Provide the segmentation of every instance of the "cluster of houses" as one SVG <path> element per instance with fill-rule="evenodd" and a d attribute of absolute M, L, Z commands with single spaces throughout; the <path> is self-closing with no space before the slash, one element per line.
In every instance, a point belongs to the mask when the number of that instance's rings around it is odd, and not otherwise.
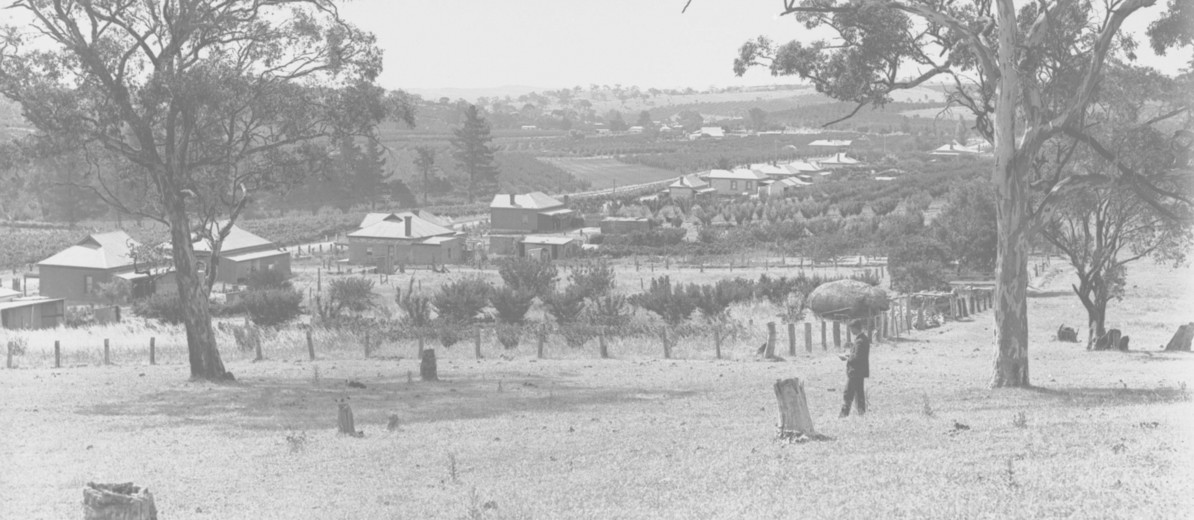
<path fill-rule="evenodd" d="M 714 169 L 681 177 L 667 187 L 667 191 L 672 198 L 688 198 L 706 195 L 735 196 L 760 196 L 777 197 L 830 178 L 838 168 L 863 165 L 857 160 L 849 157 L 844 153 L 839 153 L 823 159 L 797 160 L 786 163 L 760 163 L 730 170 Z"/>

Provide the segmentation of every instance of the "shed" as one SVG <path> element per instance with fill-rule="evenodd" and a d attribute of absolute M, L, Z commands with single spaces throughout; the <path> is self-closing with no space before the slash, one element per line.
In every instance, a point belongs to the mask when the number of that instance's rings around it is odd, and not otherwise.
<path fill-rule="evenodd" d="M 216 266 L 217 272 L 216 281 L 231 284 L 246 283 L 251 274 L 258 271 L 278 271 L 289 277 L 290 271 L 290 254 L 271 241 L 244 230 L 233 224 L 222 244 Z M 201 271 L 205 271 L 212 262 L 211 257 L 212 246 L 207 240 L 196 238 L 193 246 Z M 213 224 L 213 235 L 216 226 L 227 227 L 226 223 Z"/>
<path fill-rule="evenodd" d="M 0 302 L 0 329 L 39 329 L 56 327 L 61 321 L 65 313 L 65 300 L 60 298 L 29 297 L 31 298 L 18 298 Z"/>

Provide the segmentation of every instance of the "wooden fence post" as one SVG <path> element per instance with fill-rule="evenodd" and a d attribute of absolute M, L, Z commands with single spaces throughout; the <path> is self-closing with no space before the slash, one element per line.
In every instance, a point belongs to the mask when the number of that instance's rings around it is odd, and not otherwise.
<path fill-rule="evenodd" d="M 544 351 L 546 331 L 546 325 L 540 325 L 537 330 L 537 358 L 542 359 L 544 358 Z"/>
<path fill-rule="evenodd" d="M 664 359 L 671 359 L 671 351 L 669 341 L 670 341 L 667 326 L 665 325 L 661 330 L 661 336 L 663 347 Z"/>
<path fill-rule="evenodd" d="M 721 353 L 722 341 L 722 332 L 720 328 L 715 328 L 714 331 L 715 349 L 715 353 L 716 359 L 721 359 L 722 355 Z"/>
<path fill-rule="evenodd" d="M 608 359 L 609 357 L 608 349 L 606 339 L 606 332 L 603 326 L 599 333 L 598 337 L 599 345 L 599 354 L 602 359 Z"/>
<path fill-rule="evenodd" d="M 841 331 L 840 322 L 835 321 L 833 324 L 833 340 L 835 348 L 841 348 Z"/>
<path fill-rule="evenodd" d="M 796 353 L 796 327 L 795 323 L 788 323 L 787 326 L 789 349 L 789 355 L 794 356 Z"/>
<path fill-rule="evenodd" d="M 54 345 L 54 350 L 55 368 L 61 368 L 60 342 L 59 340 L 55 340 Z"/>
<path fill-rule="evenodd" d="M 315 350 L 313 342 L 312 331 L 309 327 L 305 332 L 306 340 L 309 356 L 310 361 L 315 361 Z"/>
<path fill-rule="evenodd" d="M 13 369 L 13 345 L 10 343 L 6 345 L 6 369 Z"/>
<path fill-rule="evenodd" d="M 820 323 L 821 325 L 821 343 L 824 351 L 828 351 L 827 330 L 827 323 L 822 319 Z"/>
<path fill-rule="evenodd" d="M 150 365 L 156 365 L 156 337 L 151 337 L 150 340 L 149 349 L 150 361 Z"/>
<path fill-rule="evenodd" d="M 109 344 L 109 339 L 106 338 L 104 341 L 104 358 L 103 365 L 110 365 L 110 358 L 109 351 L 110 353 Z"/>
<path fill-rule="evenodd" d="M 806 352 L 811 353 L 812 351 L 812 322 L 804 322 L 804 336 L 806 348 Z"/>
<path fill-rule="evenodd" d="M 775 357 L 774 353 L 777 333 L 776 332 L 776 326 L 775 322 L 768 322 L 767 325 L 768 336 L 764 351 L 764 357 L 769 359 Z"/>
<path fill-rule="evenodd" d="M 476 359 L 483 359 L 481 348 L 482 338 L 482 331 L 480 326 L 476 327 L 475 342 L 475 355 Z"/>

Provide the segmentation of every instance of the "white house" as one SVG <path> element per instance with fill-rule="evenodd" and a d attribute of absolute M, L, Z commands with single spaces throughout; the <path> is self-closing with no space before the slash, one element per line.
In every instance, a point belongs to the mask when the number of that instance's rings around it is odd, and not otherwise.
<path fill-rule="evenodd" d="M 707 182 L 715 189 L 717 194 L 736 196 L 757 194 L 757 190 L 761 186 L 761 182 L 768 179 L 767 175 L 746 168 L 739 168 L 732 170 L 713 170 L 705 177 Z"/>

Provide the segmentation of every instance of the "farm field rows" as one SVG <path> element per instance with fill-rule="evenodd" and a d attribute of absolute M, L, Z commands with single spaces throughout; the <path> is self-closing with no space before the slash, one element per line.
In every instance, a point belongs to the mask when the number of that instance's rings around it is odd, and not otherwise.
<path fill-rule="evenodd" d="M 188 383 L 182 361 L 151 367 L 143 360 L 123 360 L 118 366 L 12 370 L 0 373 L 0 437 L 0 456 L 9 466 L 0 476 L 0 517 L 40 519 L 78 516 L 80 488 L 88 481 L 137 483 L 152 489 L 163 518 L 761 518 L 792 514 L 816 518 L 1181 518 L 1194 504 L 1188 492 L 1194 412 L 1188 389 L 1194 356 L 1156 351 L 1194 303 L 1189 270 L 1142 265 L 1109 320 L 1133 336 L 1134 352 L 1094 352 L 1052 339 L 1057 324 L 1081 321 L 1080 304 L 1066 292 L 1072 273 L 1056 265 L 1036 283 L 1042 291 L 1029 301 L 1034 389 L 990 391 L 991 312 L 874 346 L 868 388 L 870 411 L 865 417 L 836 418 L 844 376 L 835 351 L 801 351 L 781 362 L 759 362 L 745 340 L 727 347 L 727 359 L 716 361 L 699 337 L 680 346 L 683 359 L 661 360 L 650 344 L 614 344 L 614 360 L 600 360 L 589 346 L 580 350 L 553 343 L 543 361 L 527 345 L 503 355 L 488 345 L 486 359 L 473 360 L 471 344 L 439 350 L 441 383 L 409 381 L 418 368 L 406 348 L 369 361 L 346 351 L 327 352 L 308 363 L 301 348 L 275 352 L 257 364 L 225 347 L 237 384 Z M 814 425 L 829 441 L 790 445 L 775 440 L 774 380 L 791 377 L 805 381 Z M 352 404 L 361 439 L 335 435 L 336 398 Z M 386 431 L 390 415 L 399 418 L 396 431 Z M 367 387 L 347 388 L 347 379 Z"/>
<path fill-rule="evenodd" d="M 624 163 L 610 157 L 546 157 L 541 160 L 555 165 L 568 172 L 582 181 L 588 182 L 593 189 L 602 189 L 642 184 L 674 178 L 680 176 L 677 172 L 660 168 Z"/>

